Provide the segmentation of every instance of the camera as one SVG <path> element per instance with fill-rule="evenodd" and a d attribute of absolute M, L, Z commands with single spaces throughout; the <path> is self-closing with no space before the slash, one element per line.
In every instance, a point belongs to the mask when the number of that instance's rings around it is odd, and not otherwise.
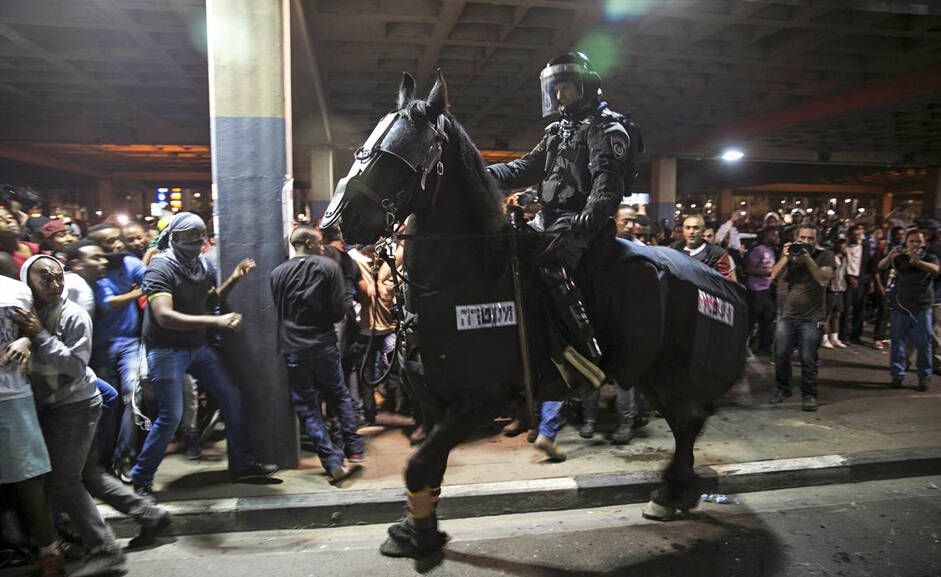
<path fill-rule="evenodd" d="M 24 189 L 20 189 L 8 184 L 3 184 L 0 188 L 0 203 L 8 204 L 12 201 L 20 204 L 27 211 L 32 209 L 40 205 L 41 200 L 38 194 L 28 188 Z"/>
<path fill-rule="evenodd" d="M 798 242 L 799 243 L 792 243 L 788 248 L 788 257 L 797 257 L 803 255 L 806 251 L 806 250 L 803 244 Z"/>

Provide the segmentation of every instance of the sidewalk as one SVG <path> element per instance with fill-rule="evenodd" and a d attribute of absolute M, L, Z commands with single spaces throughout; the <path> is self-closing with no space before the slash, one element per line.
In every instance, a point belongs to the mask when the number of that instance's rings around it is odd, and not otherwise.
<path fill-rule="evenodd" d="M 888 388 L 888 353 L 857 345 L 846 349 L 820 350 L 819 409 L 815 414 L 800 411 L 800 390 L 796 387 L 792 402 L 773 407 L 766 404 L 773 386 L 774 368 L 766 357 L 748 364 L 745 382 L 729 393 L 717 414 L 710 418 L 696 446 L 696 466 L 712 468 L 704 474 L 727 475 L 757 470 L 753 462 L 778 461 L 789 471 L 833 467 L 853 461 L 872 461 L 874 457 L 853 455 L 882 450 L 891 464 L 914 456 L 941 454 L 941 376 L 927 394 L 914 391 L 915 375 L 909 375 L 902 390 Z M 641 487 L 631 494 L 645 495 L 672 454 L 673 440 L 664 419 L 655 419 L 627 446 L 612 446 L 602 438 L 615 427 L 614 414 L 606 413 L 594 440 L 581 439 L 571 424 L 562 431 L 558 440 L 569 456 L 564 463 L 549 463 L 526 442 L 524 435 L 511 439 L 498 434 L 503 423 L 495 423 L 492 436 L 484 432 L 452 452 L 444 486 L 463 486 L 454 490 L 465 495 L 476 485 L 486 493 L 498 490 L 542 495 L 576 481 L 580 487 L 624 483 L 624 479 L 642 479 Z M 363 431 L 368 437 L 367 461 L 361 473 L 340 488 L 329 485 L 316 456 L 304 452 L 300 469 L 280 472 L 270 485 L 229 484 L 225 470 L 224 441 L 204 449 L 207 458 L 194 464 L 179 454 L 168 455 L 154 481 L 160 503 L 179 502 L 180 511 L 218 506 L 236 507 L 242 498 L 298 496 L 287 501 L 350 506 L 364 500 L 379 506 L 377 500 L 395 502 L 397 514 L 401 511 L 402 473 L 411 448 L 402 427 L 371 427 Z M 280 507 L 278 499 L 247 500 L 265 508 Z M 799 382 L 799 364 L 795 359 L 795 383 Z M 728 467 L 738 463 L 753 463 L 744 467 Z"/>

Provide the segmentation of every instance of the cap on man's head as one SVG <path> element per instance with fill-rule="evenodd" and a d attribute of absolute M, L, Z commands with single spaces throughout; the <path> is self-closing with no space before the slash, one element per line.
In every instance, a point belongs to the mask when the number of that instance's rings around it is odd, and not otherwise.
<path fill-rule="evenodd" d="M 41 233 L 44 239 L 47 239 L 58 233 L 66 231 L 67 227 L 63 221 L 57 219 L 55 220 L 51 220 L 42 226 Z"/>

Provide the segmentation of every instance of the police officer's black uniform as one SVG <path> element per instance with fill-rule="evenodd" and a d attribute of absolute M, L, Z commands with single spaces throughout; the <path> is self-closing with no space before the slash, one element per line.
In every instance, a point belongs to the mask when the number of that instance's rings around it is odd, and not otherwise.
<path fill-rule="evenodd" d="M 538 184 L 538 198 L 543 208 L 529 225 L 538 230 L 565 233 L 538 243 L 530 259 L 546 285 L 570 335 L 579 351 L 597 364 L 601 359 L 601 353 L 577 289 L 572 282 L 573 273 L 592 240 L 615 214 L 636 175 L 636 164 L 643 147 L 639 130 L 630 119 L 611 110 L 601 98 L 600 79 L 583 53 L 567 53 L 550 61 L 540 75 L 542 83 L 543 117 L 561 111 L 562 119 L 547 126 L 542 141 L 528 154 L 512 162 L 488 166 L 488 171 L 506 189 L 517 189 Z M 579 100 L 560 111 L 554 89 L 558 82 L 572 82 L 580 92 Z"/>

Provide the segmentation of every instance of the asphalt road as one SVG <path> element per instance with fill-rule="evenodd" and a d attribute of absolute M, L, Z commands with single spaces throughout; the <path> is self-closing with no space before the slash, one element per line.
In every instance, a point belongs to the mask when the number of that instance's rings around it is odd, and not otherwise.
<path fill-rule="evenodd" d="M 165 577 L 197 575 L 242 577 L 275 576 L 295 577 L 334 576 L 408 576 L 423 573 L 430 576 L 476 577 L 503 575 L 529 577 L 595 576 L 682 577 L 757 576 L 892 576 L 941 577 L 941 476 L 742 494 L 743 505 L 703 504 L 690 519 L 663 524 L 642 519 L 638 505 L 445 521 L 443 526 L 453 537 L 441 561 L 386 560 L 376 551 L 385 534 L 385 526 L 363 526 L 318 530 L 219 534 L 181 537 L 150 550 L 128 554 L 130 576 Z"/>

